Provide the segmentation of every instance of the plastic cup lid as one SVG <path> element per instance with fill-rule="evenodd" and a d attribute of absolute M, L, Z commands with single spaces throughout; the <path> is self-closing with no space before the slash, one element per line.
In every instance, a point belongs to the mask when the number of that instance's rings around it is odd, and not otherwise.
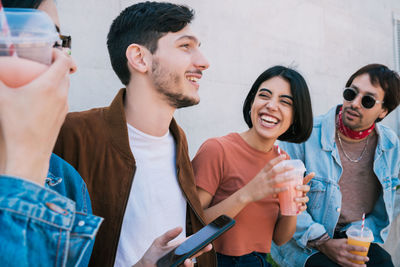
<path fill-rule="evenodd" d="M 4 8 L 4 9 L 11 34 L 11 39 L 12 43 L 16 44 L 35 43 L 53 43 L 59 40 L 59 35 L 55 27 L 54 23 L 51 19 L 45 12 L 38 10 L 34 9 L 14 8 Z M 5 37 L 4 39 L 0 31 L 0 44 L 5 42 Z"/>
<path fill-rule="evenodd" d="M 284 160 L 278 163 L 276 166 L 284 166 L 288 165 L 293 167 L 294 169 L 295 170 L 303 173 L 307 170 L 306 169 L 303 162 L 302 161 L 298 159 L 293 159 L 295 160 Z"/>
<path fill-rule="evenodd" d="M 367 227 L 365 226 L 361 232 L 361 225 L 353 225 L 348 228 L 346 232 L 348 236 L 357 237 L 364 239 L 373 239 L 373 234 L 371 230 Z"/>

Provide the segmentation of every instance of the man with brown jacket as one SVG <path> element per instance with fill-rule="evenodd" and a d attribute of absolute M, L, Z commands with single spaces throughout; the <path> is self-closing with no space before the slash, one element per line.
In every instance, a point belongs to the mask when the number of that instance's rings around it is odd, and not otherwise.
<path fill-rule="evenodd" d="M 109 31 L 107 44 L 113 69 L 127 89 L 121 89 L 109 107 L 68 114 L 56 145 L 55 152 L 75 167 L 85 180 L 91 197 L 94 214 L 106 218 L 97 236 L 90 264 L 92 266 L 131 266 L 138 261 L 154 239 L 169 229 L 180 225 L 183 229 L 182 235 L 188 235 L 200 229 L 204 225 L 201 205 L 197 197 L 185 134 L 172 117 L 176 109 L 197 104 L 199 100 L 198 90 L 199 86 L 198 81 L 209 65 L 206 59 L 199 50 L 199 41 L 189 25 L 193 17 L 193 11 L 184 6 L 167 3 L 147 2 L 135 4 L 127 8 L 114 20 Z M 215 266 L 215 254 L 208 252 L 197 259 L 199 266 Z"/>

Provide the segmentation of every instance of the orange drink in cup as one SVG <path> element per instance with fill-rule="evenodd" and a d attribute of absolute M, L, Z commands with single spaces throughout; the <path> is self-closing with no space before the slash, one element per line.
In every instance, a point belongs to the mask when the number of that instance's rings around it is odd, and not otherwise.
<path fill-rule="evenodd" d="M 348 238 L 347 241 L 348 244 L 351 245 L 359 246 L 367 248 L 367 251 L 363 252 L 357 251 L 349 251 L 353 254 L 363 256 L 367 256 L 370 244 L 374 239 L 372 231 L 369 228 L 365 227 L 362 228 L 361 225 L 352 225 L 346 232 Z M 364 262 L 360 261 L 351 261 L 358 264 L 364 264 Z"/>
<path fill-rule="evenodd" d="M 302 185 L 303 183 L 304 172 L 306 171 L 304 164 L 301 160 L 284 160 L 276 165 L 276 167 L 280 166 L 284 166 L 288 165 L 293 167 L 294 169 L 290 171 L 286 172 L 280 175 L 288 176 L 292 179 L 282 183 L 278 184 L 277 187 L 287 187 L 288 190 L 278 193 L 280 208 L 281 215 L 290 216 L 298 215 L 297 214 L 299 204 L 295 202 L 295 198 L 302 196 L 302 192 L 296 190 L 296 185 Z"/>

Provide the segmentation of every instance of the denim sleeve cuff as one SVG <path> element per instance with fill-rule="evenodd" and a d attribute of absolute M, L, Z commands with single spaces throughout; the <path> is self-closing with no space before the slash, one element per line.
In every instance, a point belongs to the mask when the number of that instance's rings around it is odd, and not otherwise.
<path fill-rule="evenodd" d="M 21 178 L 2 175 L 0 175 L 0 209 L 6 209 L 10 212 L 17 213 L 35 220 L 39 220 L 50 225 L 70 230 L 74 219 L 75 209 L 75 202 L 63 196 L 52 190 Z"/>
<path fill-rule="evenodd" d="M 308 227 L 308 228 L 301 237 L 301 238 L 297 240 L 297 244 L 301 247 L 304 248 L 308 247 L 307 246 L 308 241 L 317 239 L 318 238 L 322 236 L 327 232 L 324 226 L 320 224 L 316 223 L 313 224 Z"/>
<path fill-rule="evenodd" d="M 324 233 L 323 235 L 315 239 L 308 241 L 307 247 L 313 248 L 319 250 L 319 246 L 323 244 L 329 240 L 330 240 L 328 233 Z"/>

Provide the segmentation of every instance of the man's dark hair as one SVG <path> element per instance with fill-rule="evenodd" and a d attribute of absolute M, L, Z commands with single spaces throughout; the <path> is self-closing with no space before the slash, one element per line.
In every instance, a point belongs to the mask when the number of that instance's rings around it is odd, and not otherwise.
<path fill-rule="evenodd" d="M 115 72 L 123 84 L 126 85 L 130 82 L 130 74 L 127 63 L 126 52 L 126 48 L 133 43 L 145 46 L 152 53 L 156 52 L 158 40 L 163 36 L 169 32 L 178 32 L 191 22 L 194 16 L 194 11 L 186 6 L 163 2 L 143 2 L 131 6 L 122 11 L 118 17 L 113 22 L 110 28 L 107 38 L 107 45 L 112 66 Z"/>
<path fill-rule="evenodd" d="M 370 64 L 361 68 L 354 73 L 349 79 L 346 84 L 346 87 L 350 87 L 354 79 L 359 76 L 363 74 L 369 74 L 371 84 L 375 86 L 380 86 L 383 90 L 385 92 L 382 106 L 388 110 L 388 114 L 392 111 L 399 105 L 400 101 L 400 77 L 398 73 L 390 69 L 386 66 L 381 64 Z M 383 119 L 377 118 L 376 123 Z"/>
<path fill-rule="evenodd" d="M 243 107 L 243 113 L 244 119 L 250 129 L 253 127 L 250 112 L 254 100 L 261 83 L 274 77 L 279 77 L 285 80 L 290 84 L 290 88 L 293 98 L 293 123 L 285 133 L 278 137 L 278 140 L 299 143 L 306 141 L 311 134 L 313 126 L 313 119 L 311 101 L 308 87 L 303 77 L 295 70 L 282 66 L 274 66 L 263 72 L 256 80 L 252 86 L 245 100 Z"/>
<path fill-rule="evenodd" d="M 8 8 L 32 8 L 37 9 L 43 1 L 44 0 L 2 0 L 3 7 Z"/>

